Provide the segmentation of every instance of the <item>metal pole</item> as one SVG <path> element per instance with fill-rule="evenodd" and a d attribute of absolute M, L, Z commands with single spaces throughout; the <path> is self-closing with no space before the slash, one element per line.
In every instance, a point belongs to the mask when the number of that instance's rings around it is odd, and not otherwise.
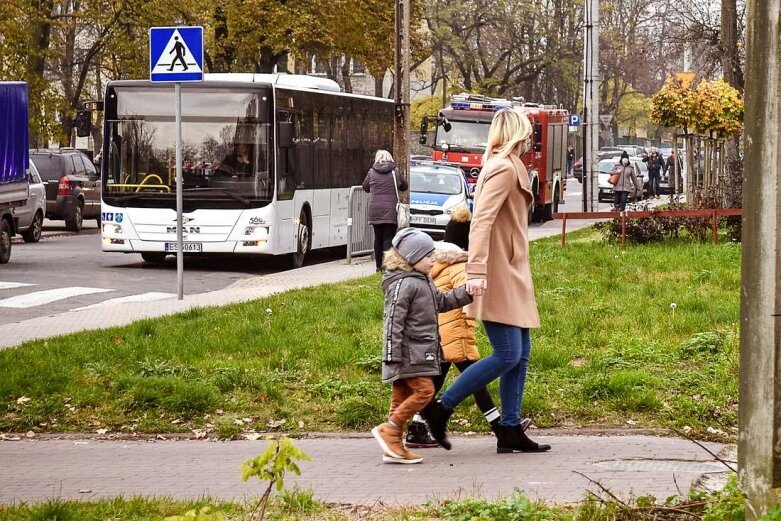
<path fill-rule="evenodd" d="M 781 342 L 781 205 L 781 88 L 781 0 L 748 0 L 747 5 L 747 38 L 745 105 L 745 158 L 743 199 L 740 346 L 738 466 L 741 489 L 746 496 L 746 520 L 753 521 L 760 518 L 781 500 Z"/>
<path fill-rule="evenodd" d="M 182 135 L 181 124 L 182 120 L 181 111 L 181 87 L 179 82 L 175 82 L 175 129 L 176 151 L 176 190 L 177 230 L 177 290 L 178 300 L 183 300 L 183 205 L 182 182 Z"/>

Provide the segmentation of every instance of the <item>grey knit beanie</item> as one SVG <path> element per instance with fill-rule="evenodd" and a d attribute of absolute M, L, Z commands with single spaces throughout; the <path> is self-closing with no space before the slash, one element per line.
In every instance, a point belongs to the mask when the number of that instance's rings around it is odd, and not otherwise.
<path fill-rule="evenodd" d="M 404 228 L 396 234 L 392 241 L 392 245 L 397 251 L 410 265 L 414 265 L 435 249 L 434 241 L 429 235 L 415 228 Z"/>

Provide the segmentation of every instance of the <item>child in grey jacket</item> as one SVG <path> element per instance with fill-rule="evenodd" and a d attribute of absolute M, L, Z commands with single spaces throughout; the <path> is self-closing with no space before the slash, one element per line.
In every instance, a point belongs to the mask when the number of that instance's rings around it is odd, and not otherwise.
<path fill-rule="evenodd" d="M 402 432 L 407 421 L 430 401 L 434 394 L 433 376 L 440 374 L 441 352 L 438 327 L 438 313 L 462 307 L 472 301 L 464 285 L 447 293 L 439 292 L 429 275 L 434 263 L 434 241 L 418 229 L 404 228 L 393 238 L 392 247 L 385 255 L 384 264 L 387 271 L 382 282 L 385 299 L 383 321 L 383 357 L 382 380 L 393 384 L 393 393 L 388 420 L 372 429 L 372 433 L 384 452 L 383 461 L 387 463 L 419 463 L 423 458 L 408 451 L 402 442 Z"/>

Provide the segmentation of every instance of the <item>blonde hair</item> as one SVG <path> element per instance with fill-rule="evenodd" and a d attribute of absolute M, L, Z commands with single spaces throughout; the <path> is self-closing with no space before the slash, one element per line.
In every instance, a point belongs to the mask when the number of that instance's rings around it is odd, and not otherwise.
<path fill-rule="evenodd" d="M 451 219 L 455 222 L 466 222 L 471 221 L 472 214 L 469 209 L 466 205 L 460 205 L 451 211 Z"/>
<path fill-rule="evenodd" d="M 389 271 L 399 270 L 409 272 L 413 272 L 413 266 L 400 255 L 396 249 L 393 247 L 386 251 L 383 258 L 383 266 Z"/>
<path fill-rule="evenodd" d="M 380 149 L 376 151 L 374 162 L 375 164 L 379 163 L 388 162 L 395 162 L 390 152 L 386 150 Z"/>
<path fill-rule="evenodd" d="M 509 108 L 498 111 L 494 117 L 488 134 L 486 150 L 483 156 L 483 164 L 487 163 L 488 160 L 495 155 L 501 158 L 506 157 L 522 142 L 527 140 L 531 136 L 532 130 L 531 122 L 525 114 L 514 108 Z"/>

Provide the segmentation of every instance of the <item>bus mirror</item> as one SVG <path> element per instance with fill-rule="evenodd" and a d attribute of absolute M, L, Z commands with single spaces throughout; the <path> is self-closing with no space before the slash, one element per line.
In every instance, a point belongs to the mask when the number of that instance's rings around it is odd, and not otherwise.
<path fill-rule="evenodd" d="M 420 132 L 419 143 L 424 146 L 427 142 L 428 123 L 428 116 L 423 116 L 421 121 Z"/>
<path fill-rule="evenodd" d="M 286 122 L 282 121 L 278 123 L 278 134 L 279 148 L 293 148 L 293 126 L 292 122 Z"/>
<path fill-rule="evenodd" d="M 439 116 L 437 119 L 437 124 L 438 126 L 442 126 L 445 131 L 446 132 L 450 132 L 452 128 L 452 126 L 445 116 Z"/>
<path fill-rule="evenodd" d="M 78 110 L 75 118 L 74 122 L 76 129 L 76 133 L 78 137 L 87 137 L 91 135 L 92 125 L 92 116 L 91 111 L 87 110 Z"/>

